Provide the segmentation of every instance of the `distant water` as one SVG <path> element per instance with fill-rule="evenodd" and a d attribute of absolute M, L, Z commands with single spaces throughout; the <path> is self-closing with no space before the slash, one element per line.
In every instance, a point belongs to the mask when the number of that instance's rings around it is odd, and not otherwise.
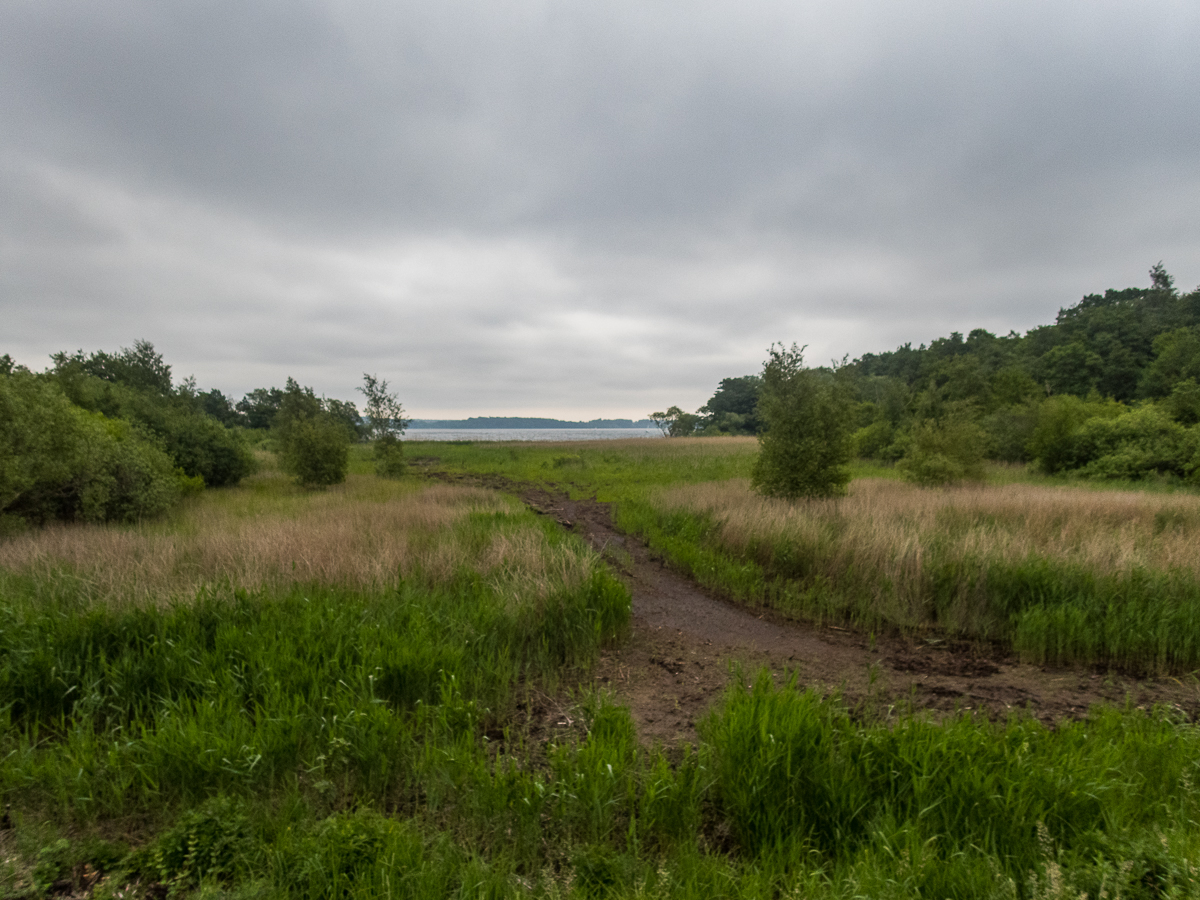
<path fill-rule="evenodd" d="M 532 428 L 494 429 L 471 428 L 467 429 L 409 429 L 403 437 L 408 441 L 587 441 L 632 438 L 662 438 L 658 427 L 645 428 L 561 428 L 539 429 Z"/>

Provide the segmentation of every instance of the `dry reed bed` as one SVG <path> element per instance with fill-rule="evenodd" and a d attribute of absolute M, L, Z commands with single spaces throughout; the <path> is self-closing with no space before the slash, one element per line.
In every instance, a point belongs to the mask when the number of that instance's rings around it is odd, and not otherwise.
<path fill-rule="evenodd" d="M 366 589 L 395 583 L 398 577 L 418 577 L 434 583 L 447 581 L 466 567 L 480 573 L 513 599 L 539 597 L 560 587 L 577 585 L 595 569 L 595 555 L 575 545 L 550 546 L 537 526 L 517 521 L 471 533 L 460 527 L 471 513 L 516 515 L 523 508 L 515 501 L 485 489 L 439 484 L 416 491 L 371 492 L 372 485 L 353 483 L 345 490 L 260 498 L 251 490 L 229 492 L 223 496 L 204 497 L 174 523 L 141 527 L 57 525 L 0 543 L 0 569 L 51 579 L 67 575 L 87 582 L 92 600 L 156 601 L 192 596 L 205 584 L 228 584 L 247 589 L 313 583 Z"/>
<path fill-rule="evenodd" d="M 847 564 L 873 567 L 900 585 L 921 571 L 924 557 L 935 545 L 942 556 L 1017 563 L 1034 556 L 1078 564 L 1098 574 L 1119 574 L 1135 568 L 1196 570 L 1200 563 L 1200 497 L 1026 485 L 972 486 L 932 490 L 884 479 L 863 479 L 852 482 L 848 496 L 839 499 L 786 502 L 758 497 L 744 480 L 675 487 L 654 493 L 651 503 L 662 512 L 681 510 L 706 514 L 718 523 L 718 540 L 731 550 L 744 552 L 755 546 L 824 546 L 828 552 L 827 563 L 833 571 Z"/>

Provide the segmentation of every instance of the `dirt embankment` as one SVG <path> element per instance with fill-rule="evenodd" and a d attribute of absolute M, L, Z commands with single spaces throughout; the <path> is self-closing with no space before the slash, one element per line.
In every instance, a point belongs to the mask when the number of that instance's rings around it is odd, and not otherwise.
<path fill-rule="evenodd" d="M 696 740 L 695 726 L 729 683 L 732 664 L 740 663 L 748 679 L 764 666 L 781 678 L 795 672 L 800 684 L 824 691 L 839 691 L 849 703 L 872 715 L 913 708 L 938 711 L 975 710 L 1000 719 L 1014 712 L 1032 715 L 1046 722 L 1082 717 L 1093 704 L 1174 705 L 1192 718 L 1200 718 L 1200 683 L 1194 677 L 1138 679 L 1095 669 L 1053 669 L 1023 664 L 995 646 L 967 641 L 928 639 L 890 635 L 874 639 L 856 632 L 786 620 L 771 611 L 735 605 L 706 591 L 685 575 L 671 569 L 635 537 L 616 531 L 608 504 L 590 500 L 571 500 L 564 495 L 491 477 L 482 483 L 517 493 L 529 507 L 579 534 L 623 575 L 633 595 L 632 639 L 622 647 L 605 652 L 592 677 L 629 706 L 644 741 L 670 743 Z"/>

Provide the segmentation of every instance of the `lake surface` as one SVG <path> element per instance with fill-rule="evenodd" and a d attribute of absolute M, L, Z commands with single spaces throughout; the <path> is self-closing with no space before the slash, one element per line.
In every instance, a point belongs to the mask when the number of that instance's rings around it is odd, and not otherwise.
<path fill-rule="evenodd" d="M 657 427 L 644 428 L 563 428 L 541 429 L 532 428 L 494 429 L 471 428 L 467 429 L 410 429 L 402 436 L 405 441 L 588 441 L 636 438 L 650 438 L 657 439 L 663 437 Z"/>

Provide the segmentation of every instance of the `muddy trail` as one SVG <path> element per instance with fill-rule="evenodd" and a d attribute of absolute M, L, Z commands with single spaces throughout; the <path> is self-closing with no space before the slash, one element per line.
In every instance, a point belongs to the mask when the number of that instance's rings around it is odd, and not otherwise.
<path fill-rule="evenodd" d="M 481 479 L 430 473 L 434 478 L 483 484 L 517 494 L 530 508 L 578 534 L 623 576 L 632 594 L 632 636 L 623 646 L 604 652 L 592 677 L 630 708 L 643 741 L 669 744 L 696 739 L 695 725 L 728 686 L 733 664 L 739 664 L 747 679 L 765 665 L 781 680 L 795 673 L 799 684 L 825 692 L 839 691 L 848 704 L 868 715 L 886 715 L 890 710 L 977 711 L 1000 720 L 1014 713 L 1032 715 L 1046 723 L 1083 717 L 1094 704 L 1171 705 L 1193 719 L 1200 718 L 1200 683 L 1193 677 L 1137 678 L 1101 669 L 1039 667 L 1019 662 L 1002 647 L 972 641 L 887 635 L 874 638 L 849 630 L 788 620 L 771 611 L 736 605 L 704 589 L 688 576 L 672 569 L 639 539 L 615 529 L 609 505 L 595 500 L 571 500 L 564 494 L 494 478 Z"/>

